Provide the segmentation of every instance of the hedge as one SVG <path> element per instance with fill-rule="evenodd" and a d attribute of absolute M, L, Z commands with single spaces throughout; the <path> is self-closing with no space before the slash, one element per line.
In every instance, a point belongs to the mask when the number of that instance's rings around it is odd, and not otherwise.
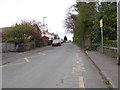
<path fill-rule="evenodd" d="M 104 43 L 105 46 L 108 46 L 117 47 L 117 40 L 105 40 Z"/>

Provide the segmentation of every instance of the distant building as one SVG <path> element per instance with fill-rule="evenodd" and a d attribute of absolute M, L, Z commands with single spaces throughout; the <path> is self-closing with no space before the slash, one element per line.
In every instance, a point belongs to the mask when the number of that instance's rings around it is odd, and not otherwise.
<path fill-rule="evenodd" d="M 55 33 L 54 38 L 55 39 L 60 39 L 57 33 L 56 35 Z"/>
<path fill-rule="evenodd" d="M 6 30 L 4 29 L 9 27 L 4 27 L 4 28 L 0 28 L 0 42 L 4 42 L 2 41 L 6 40 L 6 38 L 4 34 L 3 35 L 3 31 Z"/>
<path fill-rule="evenodd" d="M 49 38 L 45 36 L 41 37 L 45 40 L 49 40 Z"/>
<path fill-rule="evenodd" d="M 49 40 L 53 40 L 55 36 L 54 33 L 47 32 L 49 31 L 48 30 L 44 31 L 43 30 L 42 37 L 44 37 L 44 36 L 49 38 Z"/>
<path fill-rule="evenodd" d="M 34 24 L 33 26 L 35 30 L 35 33 L 33 35 L 38 37 L 41 38 L 42 37 L 42 33 L 40 29 L 37 24 Z"/>

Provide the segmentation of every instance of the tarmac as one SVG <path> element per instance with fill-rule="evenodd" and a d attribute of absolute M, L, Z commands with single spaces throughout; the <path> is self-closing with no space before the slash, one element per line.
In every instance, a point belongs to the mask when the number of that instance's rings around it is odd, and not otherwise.
<path fill-rule="evenodd" d="M 28 51 L 22 52 L 11 52 L 1 53 L 0 56 L 1 54 L 0 59 L 1 57 L 0 62 L 0 66 L 3 65 L 13 62 L 19 59 L 19 58 L 28 56 L 34 54 L 36 52 L 42 51 L 47 49 L 51 46 L 46 46 L 38 48 Z"/>
<path fill-rule="evenodd" d="M 108 79 L 113 88 L 118 88 L 118 70 L 119 66 L 117 64 L 117 60 L 118 59 L 114 58 L 111 57 L 96 51 L 85 51 L 85 52 L 90 59 L 97 67 L 97 69 L 98 67 L 100 71 L 107 79 L 107 81 Z M 21 52 L 17 53 L 19 52 L 14 52 L 2 53 L 0 57 L 1 58 L 2 56 L 2 65 L 12 62 L 16 60 L 21 57 L 24 57 L 30 55 L 35 52 L 42 51 L 49 48 L 49 46 L 45 46 L 47 47 L 37 48 L 36 49 L 29 51 L 31 52 L 27 51 L 25 52 Z"/>

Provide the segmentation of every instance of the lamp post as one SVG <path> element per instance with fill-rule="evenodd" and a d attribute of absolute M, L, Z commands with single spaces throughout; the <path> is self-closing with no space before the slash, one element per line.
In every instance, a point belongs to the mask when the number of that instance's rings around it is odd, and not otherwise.
<path fill-rule="evenodd" d="M 48 17 L 43 17 L 43 30 L 45 30 L 45 18 L 46 18 Z"/>

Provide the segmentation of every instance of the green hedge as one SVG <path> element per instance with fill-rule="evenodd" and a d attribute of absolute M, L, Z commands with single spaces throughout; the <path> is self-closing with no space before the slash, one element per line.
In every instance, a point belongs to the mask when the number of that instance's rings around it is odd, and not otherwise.
<path fill-rule="evenodd" d="M 99 42 L 91 44 L 91 47 L 90 45 L 89 50 L 96 50 L 98 46 L 99 47 L 101 44 L 102 43 Z"/>
<path fill-rule="evenodd" d="M 104 42 L 104 46 L 106 46 L 117 47 L 117 40 L 105 40 Z M 91 47 L 90 45 L 89 50 L 96 50 L 98 46 L 101 46 L 101 42 L 99 42 L 91 44 Z"/>
<path fill-rule="evenodd" d="M 108 46 L 117 47 L 117 40 L 105 40 L 104 43 L 105 46 Z"/>

